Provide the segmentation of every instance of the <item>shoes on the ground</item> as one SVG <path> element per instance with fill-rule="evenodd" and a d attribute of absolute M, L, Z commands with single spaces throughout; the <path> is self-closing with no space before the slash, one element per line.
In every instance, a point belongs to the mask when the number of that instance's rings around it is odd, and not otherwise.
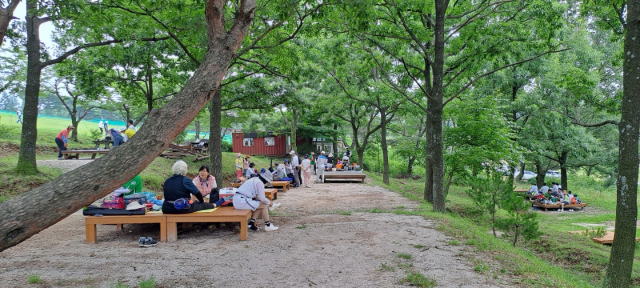
<path fill-rule="evenodd" d="M 311 188 L 311 186 L 309 185 L 305 185 L 306 188 Z"/>
<path fill-rule="evenodd" d="M 140 237 L 139 242 L 139 246 L 142 247 L 152 247 L 157 246 L 157 240 L 153 240 L 152 237 L 146 237 L 148 238 L 142 237 Z"/>
<path fill-rule="evenodd" d="M 257 231 L 256 232 L 260 230 L 257 226 L 251 226 L 250 224 L 249 229 L 249 230 L 253 231 Z"/>
<path fill-rule="evenodd" d="M 572 209 L 567 210 L 570 212 L 571 212 L 575 211 Z"/>
<path fill-rule="evenodd" d="M 269 225 L 267 225 L 269 226 L 265 225 L 265 231 L 270 232 L 270 231 L 274 231 L 278 229 L 279 228 L 272 224 Z"/>
<path fill-rule="evenodd" d="M 269 206 L 268 209 L 269 211 L 273 211 L 274 210 L 282 204 L 280 203 L 274 203 L 273 206 Z"/>
<path fill-rule="evenodd" d="M 62 157 L 58 157 L 57 160 L 64 160 L 64 158 Z"/>

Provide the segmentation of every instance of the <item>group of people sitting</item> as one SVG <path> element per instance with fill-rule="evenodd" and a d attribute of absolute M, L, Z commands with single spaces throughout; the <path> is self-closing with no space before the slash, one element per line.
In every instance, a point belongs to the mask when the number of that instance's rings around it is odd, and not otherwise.
<path fill-rule="evenodd" d="M 164 201 L 162 207 L 162 212 L 166 214 L 176 214 L 189 213 L 219 207 L 225 202 L 225 199 L 219 197 L 219 191 L 214 177 L 210 174 L 209 167 L 205 165 L 201 166 L 199 170 L 199 175 L 192 179 L 186 178 L 187 170 L 187 165 L 184 161 L 180 160 L 173 165 L 172 169 L 173 175 L 164 182 Z M 270 212 L 281 204 L 272 202 L 265 196 L 265 185 L 270 185 L 272 178 L 272 174 L 267 170 L 263 169 L 262 172 L 244 182 L 237 190 L 234 195 L 232 204 L 235 209 L 253 211 L 249 224 L 249 229 L 256 231 L 260 230 L 256 225 L 256 219 L 261 216 L 264 221 L 264 231 L 276 231 L 278 228 L 270 222 L 268 211 Z M 209 200 L 205 202 L 207 195 Z"/>
<path fill-rule="evenodd" d="M 536 183 L 533 183 L 528 192 L 530 194 L 536 197 L 535 201 L 542 204 L 560 204 L 561 208 L 557 211 L 564 211 L 564 206 L 571 204 L 580 204 L 582 203 L 578 197 L 578 195 L 574 194 L 570 191 L 562 190 L 561 185 L 558 183 L 552 182 L 552 187 L 547 186 L 547 183 L 543 183 L 542 187 L 538 188 Z M 573 209 L 569 209 L 569 211 L 573 211 Z"/>

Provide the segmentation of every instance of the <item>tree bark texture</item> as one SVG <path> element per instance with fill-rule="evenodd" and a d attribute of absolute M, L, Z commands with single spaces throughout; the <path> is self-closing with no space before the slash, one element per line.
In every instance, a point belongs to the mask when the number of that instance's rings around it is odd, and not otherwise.
<path fill-rule="evenodd" d="M 431 130 L 433 126 L 428 126 L 425 135 L 425 179 L 424 198 L 428 203 L 433 203 L 433 180 L 432 157 L 432 151 L 431 147 L 432 143 L 429 139 L 433 132 L 429 130 Z M 431 125 L 431 113 L 427 113 L 426 117 L 426 121 L 427 125 Z"/>
<path fill-rule="evenodd" d="M 20 0 L 14 0 L 10 1 L 6 8 L 4 8 L 0 9 L 0 46 L 2 46 L 4 39 L 6 35 L 6 32 L 10 23 L 13 19 L 13 14 L 16 8 L 20 2 Z"/>
<path fill-rule="evenodd" d="M 134 138 L 95 161 L 28 192 L 0 204 L 0 211 L 12 211 L 0 214 L 0 251 L 17 244 L 68 216 L 68 215 L 108 194 L 145 169 L 197 115 L 200 110 L 207 104 L 220 84 L 236 51 L 241 43 L 253 18 L 256 0 L 241 1 L 241 5 L 235 12 L 234 23 L 229 32 L 225 31 L 224 11 L 225 0 L 210 0 L 206 2 L 205 14 L 207 23 L 208 41 L 209 48 L 201 64 L 180 92 L 161 109 L 152 111 Z"/>
<path fill-rule="evenodd" d="M 563 190 L 569 190 L 569 188 L 567 182 L 567 169 L 565 165 L 567 161 L 568 153 L 567 151 L 563 151 L 560 157 L 560 161 L 561 181 L 561 186 Z M 546 176 L 546 171 L 545 174 Z"/>
<path fill-rule="evenodd" d="M 211 174 L 216 178 L 217 187 L 224 187 L 224 179 L 222 163 L 222 145 L 221 124 L 222 105 L 221 94 L 221 89 L 217 89 L 211 101 L 210 110 L 210 125 L 208 149 L 210 157 L 210 164 Z"/>
<path fill-rule="evenodd" d="M 16 168 L 16 173 L 28 175 L 37 173 L 36 156 L 37 122 L 38 112 L 38 105 L 42 67 L 40 65 L 40 50 L 41 46 L 39 36 L 40 19 L 35 15 L 37 6 L 35 1 L 28 1 L 27 4 L 26 24 L 27 28 L 27 74 L 23 114 L 23 120 L 20 149 L 18 161 Z M 60 127 L 61 130 L 67 127 Z"/>
<path fill-rule="evenodd" d="M 434 49 L 433 76 L 433 83 L 431 96 L 428 101 L 428 113 L 431 112 L 430 123 L 432 134 L 428 137 L 431 142 L 432 155 L 431 162 L 433 178 L 433 207 L 434 211 L 445 212 L 444 177 L 443 145 L 442 138 L 443 89 L 444 65 L 444 53 L 445 43 L 444 39 L 445 29 L 445 15 L 449 1 L 445 0 L 435 0 L 436 16 L 434 35 Z"/>
<path fill-rule="evenodd" d="M 387 119 L 386 108 L 380 109 L 381 133 L 381 142 L 383 158 L 383 181 L 386 185 L 390 185 L 389 174 L 389 159 L 388 155 L 387 134 Z"/>
<path fill-rule="evenodd" d="M 523 161 L 522 160 L 520 167 L 520 173 L 516 178 L 517 181 L 521 181 L 523 176 L 524 176 L 524 172 L 526 168 L 526 163 Z"/>
<path fill-rule="evenodd" d="M 637 215 L 637 187 L 639 159 L 638 154 L 638 144 L 640 120 L 640 79 L 640 39 L 640 0 L 628 0 L 627 5 L 627 22 L 624 49 L 623 78 L 623 93 L 621 109 L 621 119 L 619 123 L 619 172 L 617 180 L 617 199 L 615 229 L 615 235 L 603 287 L 629 287 L 631 283 L 631 276 L 634 259 Z"/>
<path fill-rule="evenodd" d="M 537 185 L 539 188 L 542 187 L 545 182 L 545 177 L 547 170 L 540 164 L 536 164 L 536 174 L 537 172 L 536 181 Z M 524 171 L 523 171 L 520 173 L 524 173 Z"/>

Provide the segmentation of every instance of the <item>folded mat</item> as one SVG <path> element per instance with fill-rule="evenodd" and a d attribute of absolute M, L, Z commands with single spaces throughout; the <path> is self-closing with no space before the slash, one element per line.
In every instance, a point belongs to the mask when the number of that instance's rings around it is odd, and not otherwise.
<path fill-rule="evenodd" d="M 108 215 L 145 215 L 145 209 L 142 208 L 140 209 L 133 210 L 119 209 L 103 208 L 101 207 L 90 206 L 83 210 L 83 215 L 86 216 L 93 216 L 97 214 Z"/>

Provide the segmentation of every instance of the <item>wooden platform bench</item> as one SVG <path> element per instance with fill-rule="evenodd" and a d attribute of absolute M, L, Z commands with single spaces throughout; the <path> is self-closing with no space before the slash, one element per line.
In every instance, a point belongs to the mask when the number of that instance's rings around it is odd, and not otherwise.
<path fill-rule="evenodd" d="M 533 202 L 532 205 L 533 207 L 544 208 L 546 212 L 549 209 L 560 209 L 563 207 L 559 204 L 542 204 L 537 202 Z M 564 209 L 578 209 L 578 207 L 581 211 L 585 206 L 586 208 L 586 203 L 583 203 L 579 204 L 570 204 L 564 205 Z"/>
<path fill-rule="evenodd" d="M 66 151 L 62 151 L 63 158 L 66 159 L 79 159 L 80 154 L 92 154 L 92 155 L 91 159 L 95 159 L 97 154 L 105 154 L 109 153 L 109 150 L 64 150 Z"/>
<path fill-rule="evenodd" d="M 236 222 L 240 223 L 240 240 L 243 241 L 247 240 L 248 226 L 248 221 L 252 214 L 252 210 L 238 210 L 233 207 L 221 207 L 212 212 L 180 214 L 159 214 L 166 216 L 166 222 L 167 228 L 166 233 L 168 242 L 177 241 L 177 223 L 199 223 L 228 222 Z"/>
<path fill-rule="evenodd" d="M 160 223 L 160 241 L 163 242 L 167 241 L 167 228 L 166 215 L 161 213 L 155 214 L 150 213 L 143 215 L 115 215 L 93 216 L 85 216 L 86 236 L 86 243 L 96 243 L 97 239 L 97 231 L 96 226 L 99 224 L 116 224 L 120 230 L 122 224 Z"/>
<path fill-rule="evenodd" d="M 278 187 L 282 189 L 282 192 L 286 192 L 286 191 L 291 189 L 290 186 L 290 182 L 288 181 L 272 181 L 271 184 L 271 186 L 275 188 Z"/>
<path fill-rule="evenodd" d="M 323 182 L 327 180 L 332 180 L 336 179 L 345 180 L 358 180 L 362 181 L 363 184 L 367 175 L 363 173 L 356 173 L 350 172 L 346 171 L 348 172 L 325 172 Z"/>

